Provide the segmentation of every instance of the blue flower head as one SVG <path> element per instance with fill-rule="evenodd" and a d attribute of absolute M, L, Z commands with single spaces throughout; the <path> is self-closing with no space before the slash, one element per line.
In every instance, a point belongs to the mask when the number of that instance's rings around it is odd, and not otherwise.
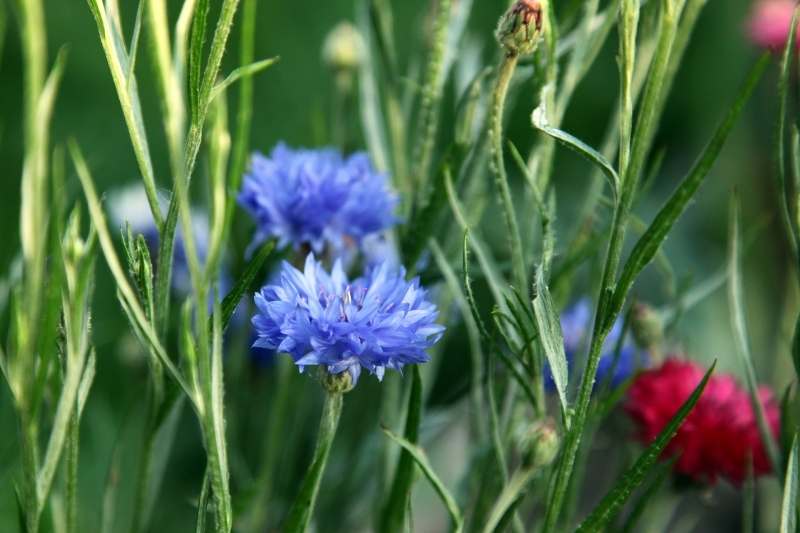
<path fill-rule="evenodd" d="M 308 244 L 315 253 L 321 253 L 327 244 L 338 253 L 348 243 L 360 243 L 367 236 L 389 228 L 397 221 L 393 213 L 399 198 L 391 191 L 387 175 L 375 171 L 366 153 L 358 153 L 345 158 L 335 149 L 309 150 L 294 150 L 280 143 L 273 150 L 269 158 L 257 153 L 252 156 L 249 173 L 245 175 L 238 201 L 254 218 L 258 227 L 254 242 L 259 243 L 270 238 L 277 238 L 280 246 L 292 245 L 296 249 Z"/>
<path fill-rule="evenodd" d="M 417 279 L 406 281 L 404 268 L 394 269 L 387 262 L 373 268 L 364 276 L 350 282 L 338 260 L 329 275 L 312 254 L 308 254 L 303 273 L 284 262 L 279 283 L 266 286 L 254 295 L 258 311 L 252 321 L 258 337 L 254 345 L 291 355 L 301 372 L 307 366 L 324 365 L 332 375 L 349 371 L 355 383 L 363 368 L 382 379 L 386 369 L 401 370 L 405 364 L 423 363 L 429 360 L 426 350 L 441 338 L 444 327 L 435 323 L 437 316 L 436 306 L 428 300 Z"/>
<path fill-rule="evenodd" d="M 604 343 L 596 377 L 596 383 L 602 383 L 608 379 L 612 388 L 619 386 L 635 372 L 645 354 L 640 354 L 629 338 L 625 338 L 620 350 L 619 357 L 615 358 L 616 349 L 623 327 L 622 319 L 618 319 L 609 333 Z M 593 318 L 590 303 L 586 298 L 580 300 L 562 313 L 561 318 L 561 323 L 568 366 L 573 367 L 576 358 L 589 340 Z M 548 390 L 555 390 L 555 385 L 549 368 L 546 364 L 545 373 L 545 385 Z"/>

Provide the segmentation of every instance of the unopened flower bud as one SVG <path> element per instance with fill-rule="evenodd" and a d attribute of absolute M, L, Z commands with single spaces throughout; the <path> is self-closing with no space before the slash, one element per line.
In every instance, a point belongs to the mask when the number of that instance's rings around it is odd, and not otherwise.
<path fill-rule="evenodd" d="M 636 303 L 632 311 L 631 322 L 631 331 L 636 344 L 643 349 L 649 349 L 654 347 L 660 345 L 663 340 L 663 323 L 657 311 L 649 305 L 641 303 Z"/>
<path fill-rule="evenodd" d="M 320 379 L 323 386 L 330 394 L 343 394 L 352 390 L 355 384 L 351 372 L 348 370 L 335 374 L 331 373 L 323 367 L 320 371 Z"/>
<path fill-rule="evenodd" d="M 550 418 L 533 423 L 528 426 L 519 437 L 519 447 L 523 455 L 523 463 L 528 466 L 534 468 L 539 468 L 547 466 L 554 460 L 559 451 L 560 441 L 554 421 Z"/>
<path fill-rule="evenodd" d="M 323 47 L 323 60 L 333 71 L 350 71 L 358 69 L 362 64 L 364 56 L 365 45 L 360 33 L 353 25 L 347 22 L 342 22 L 335 27 L 328 35 L 325 40 Z"/>
<path fill-rule="evenodd" d="M 497 40 L 506 50 L 509 55 L 524 55 L 532 53 L 538 44 L 542 34 L 542 27 L 544 18 L 542 2 L 538 0 L 518 0 L 500 19 L 496 33 Z"/>

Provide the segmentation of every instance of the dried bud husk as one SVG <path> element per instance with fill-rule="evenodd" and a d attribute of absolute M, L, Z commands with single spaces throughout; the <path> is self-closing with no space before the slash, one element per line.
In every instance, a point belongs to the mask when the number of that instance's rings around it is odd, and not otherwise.
<path fill-rule="evenodd" d="M 519 448 L 523 455 L 523 463 L 527 466 L 533 468 L 540 468 L 545 467 L 552 463 L 558 453 L 560 444 L 560 440 L 555 423 L 551 418 L 548 418 L 529 425 L 519 437 Z"/>
<path fill-rule="evenodd" d="M 664 335 L 663 326 L 663 322 L 656 310 L 647 304 L 638 303 L 632 308 L 631 323 L 631 330 L 634 340 L 639 347 L 643 349 L 650 349 L 658 346 L 662 343 Z"/>
<path fill-rule="evenodd" d="M 320 370 L 320 379 L 323 386 L 329 394 L 343 394 L 352 390 L 355 384 L 351 374 L 349 371 L 345 371 L 335 374 L 331 373 L 323 367 Z"/>
<path fill-rule="evenodd" d="M 496 33 L 497 40 L 506 50 L 509 55 L 526 55 L 531 53 L 535 50 L 542 35 L 544 14 L 542 1 L 537 0 L 518 0 L 500 19 Z"/>
<path fill-rule="evenodd" d="M 348 22 L 343 22 L 339 24 L 329 33 L 324 42 L 323 49 L 323 59 L 326 65 L 334 71 L 338 72 L 343 71 L 353 71 L 358 69 L 363 63 L 365 46 L 362 36 L 356 28 Z"/>

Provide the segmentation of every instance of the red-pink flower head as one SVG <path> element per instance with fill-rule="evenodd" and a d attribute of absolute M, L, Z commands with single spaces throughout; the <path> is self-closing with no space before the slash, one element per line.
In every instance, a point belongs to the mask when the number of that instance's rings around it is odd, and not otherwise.
<path fill-rule="evenodd" d="M 779 49 L 783 48 L 789 36 L 793 14 L 798 4 L 797 0 L 758 0 L 755 4 L 749 20 L 748 29 L 751 40 L 756 44 L 764 48 Z M 797 37 L 800 45 L 800 32 Z"/>
<path fill-rule="evenodd" d="M 731 375 L 718 375 L 710 378 L 701 397 L 665 450 L 665 457 L 676 457 L 674 468 L 676 472 L 702 482 L 714 483 L 720 476 L 739 486 L 746 477 L 750 461 L 756 476 L 770 473 L 771 467 L 759 432 L 756 418 L 748 395 Z M 641 373 L 629 389 L 625 409 L 637 426 L 637 436 L 645 444 L 652 442 L 691 394 L 703 377 L 705 370 L 695 363 L 672 357 L 666 360 L 661 366 Z M 758 392 L 766 413 L 768 423 L 775 436 L 779 433 L 780 418 L 779 409 L 769 389 L 761 388 Z"/>

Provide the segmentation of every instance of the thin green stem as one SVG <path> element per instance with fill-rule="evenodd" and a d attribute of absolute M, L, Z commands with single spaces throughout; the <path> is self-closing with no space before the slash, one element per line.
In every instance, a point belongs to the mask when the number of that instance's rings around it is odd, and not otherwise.
<path fill-rule="evenodd" d="M 605 339 L 616 317 L 607 316 L 607 304 L 614 287 L 622 252 L 627 224 L 641 173 L 656 124 L 656 111 L 662 98 L 663 82 L 668 69 L 672 48 L 675 38 L 679 13 L 676 9 L 676 0 L 663 0 L 659 43 L 646 88 L 638 121 L 629 164 L 622 178 L 622 194 L 614 212 L 612 227 L 600 289 L 594 327 L 587 364 L 583 374 L 578 394 L 572 426 L 567 434 L 545 518 L 544 532 L 554 531 L 558 523 L 586 423 L 592 391 Z"/>
<path fill-rule="evenodd" d="M 492 99 L 490 126 L 492 168 L 508 232 L 514 276 L 514 281 L 519 290 L 527 292 L 527 279 L 519 229 L 507 177 L 503 153 L 503 114 L 509 86 L 518 62 L 518 54 L 508 53 L 504 58 L 500 67 Z"/>
<path fill-rule="evenodd" d="M 439 120 L 439 106 L 443 84 L 445 47 L 447 40 L 451 9 L 451 0 L 435 0 L 436 8 L 435 26 L 433 32 L 432 46 L 427 68 L 420 106 L 420 119 L 418 140 L 415 150 L 415 158 L 417 162 L 415 173 L 420 182 L 418 190 L 418 201 L 423 205 L 427 198 L 427 191 L 430 180 L 430 171 L 432 156 L 435 144 Z"/>
<path fill-rule="evenodd" d="M 283 531 L 290 533 L 304 533 L 307 529 L 311 519 L 321 481 L 336 432 L 342 409 L 343 401 L 343 393 L 326 392 L 316 445 L 311 465 L 307 471 L 298 495 L 293 503 L 283 527 Z"/>

